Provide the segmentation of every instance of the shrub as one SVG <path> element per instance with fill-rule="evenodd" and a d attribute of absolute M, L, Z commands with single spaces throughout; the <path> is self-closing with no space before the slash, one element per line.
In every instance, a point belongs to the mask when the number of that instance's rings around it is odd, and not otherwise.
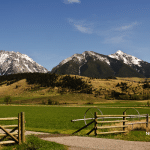
<path fill-rule="evenodd" d="M 53 105 L 53 101 L 50 99 L 48 99 L 48 105 Z"/>
<path fill-rule="evenodd" d="M 144 95 L 143 96 L 143 100 L 147 100 L 150 99 L 150 95 L 148 94 Z"/>
<path fill-rule="evenodd" d="M 20 86 L 16 85 L 16 89 Z"/>
<path fill-rule="evenodd" d="M 92 93 L 92 88 L 87 88 L 83 89 L 79 92 L 81 93 L 92 94 L 93 92 Z"/>
<path fill-rule="evenodd" d="M 90 105 L 88 104 L 95 104 L 92 102 L 88 102 L 84 104 Z"/>
<path fill-rule="evenodd" d="M 143 85 L 144 90 L 146 88 L 150 88 L 150 84 L 148 82 L 144 82 L 146 83 Z"/>
<path fill-rule="evenodd" d="M 119 87 L 120 86 L 119 82 L 116 86 L 117 87 Z"/>
<path fill-rule="evenodd" d="M 119 92 L 117 92 L 113 90 L 112 92 L 111 90 L 111 96 L 112 98 L 116 98 L 117 99 L 121 93 Z"/>
<path fill-rule="evenodd" d="M 7 105 L 11 103 L 12 100 L 10 96 L 5 96 L 4 101 L 5 103 L 6 101 Z"/>
<path fill-rule="evenodd" d="M 46 105 L 46 101 L 44 100 L 42 100 L 42 104 L 45 105 Z"/>
<path fill-rule="evenodd" d="M 59 102 L 57 101 L 55 101 L 48 99 L 48 105 L 59 105 Z"/>
<path fill-rule="evenodd" d="M 129 100 L 129 98 L 130 100 L 129 95 L 119 95 L 119 99 L 124 100 Z"/>
<path fill-rule="evenodd" d="M 131 100 L 139 100 L 143 99 L 142 95 L 138 95 L 134 94 L 135 95 L 131 95 Z"/>
<path fill-rule="evenodd" d="M 105 95 L 105 99 L 109 100 L 111 98 L 107 95 Z"/>
<path fill-rule="evenodd" d="M 150 106 L 150 101 L 147 101 L 147 105 Z"/>
<path fill-rule="evenodd" d="M 55 101 L 54 105 L 59 105 L 59 102 L 57 101 Z"/>

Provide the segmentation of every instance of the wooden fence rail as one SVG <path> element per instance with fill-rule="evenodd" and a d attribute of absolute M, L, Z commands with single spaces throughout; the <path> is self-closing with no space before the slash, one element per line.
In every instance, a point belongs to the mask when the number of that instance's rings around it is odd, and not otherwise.
<path fill-rule="evenodd" d="M 18 117 L 1 118 L 0 117 L 0 121 L 14 120 L 18 120 L 18 124 L 16 125 L 0 125 L 0 129 L 4 131 L 6 133 L 4 134 L 0 134 L 0 137 L 4 137 L 0 139 L 0 145 L 5 144 L 7 144 L 16 143 L 20 145 L 20 144 L 25 142 L 25 121 L 24 112 L 22 112 L 18 114 Z M 8 136 L 11 137 L 11 140 L 4 141 Z M 12 131 L 10 131 L 6 130 L 9 128 L 15 128 L 10 130 Z M 17 130 L 18 128 L 18 132 L 14 132 Z M 16 136 L 17 134 L 17 138 Z"/>
<path fill-rule="evenodd" d="M 131 124 L 133 128 L 133 124 L 144 124 L 142 123 L 146 124 L 146 127 L 148 127 L 149 123 L 149 114 L 135 115 L 126 115 L 126 112 L 123 112 L 123 115 L 98 115 L 96 111 L 94 114 L 94 118 L 90 118 L 80 119 L 71 120 L 72 122 L 76 121 L 91 120 L 92 120 L 92 121 L 78 130 L 73 133 L 74 134 L 84 129 L 93 123 L 94 123 L 94 128 L 93 128 L 86 134 L 88 135 L 92 132 L 94 131 L 95 135 L 99 134 L 103 134 L 120 133 L 124 133 L 128 131 L 124 130 Z M 130 123 L 126 124 L 126 122 L 128 122 L 127 118 L 141 118 L 139 117 L 144 117 L 146 118 L 146 122 L 140 122 Z M 97 133 L 97 130 L 100 129 L 110 129 L 113 128 L 120 128 L 124 129 L 121 131 L 117 131 L 105 132 L 101 132 Z M 100 125 L 107 123 L 105 124 L 110 123 L 119 123 L 122 122 L 123 124 L 119 126 L 111 126 L 113 125 L 107 126 L 98 126 L 98 124 L 102 124 Z M 104 121 L 105 120 L 101 121 L 98 121 L 98 119 L 105 119 L 105 118 L 109 119 L 113 118 L 117 118 L 118 120 Z M 122 118 L 122 120 L 119 120 L 118 118 Z"/>
<path fill-rule="evenodd" d="M 135 115 L 126 115 L 126 112 L 123 112 L 123 115 L 98 115 L 96 111 L 95 114 L 95 123 L 96 121 L 95 125 L 94 129 L 95 127 L 95 135 L 97 135 L 97 130 L 100 129 L 107 129 L 116 128 L 120 128 L 124 129 L 122 131 L 117 131 L 105 132 L 101 132 L 98 134 L 105 134 L 118 133 L 122 133 L 126 132 L 125 128 L 129 127 L 127 126 L 131 124 L 133 125 L 134 124 L 140 124 L 145 123 L 146 125 L 146 127 L 148 127 L 149 119 L 149 114 Z M 146 122 L 139 122 L 126 124 L 126 122 L 127 122 L 129 121 L 125 119 L 128 118 L 133 118 L 131 117 L 135 118 L 142 117 L 146 117 Z M 112 125 L 108 126 L 100 126 L 102 127 L 97 126 L 97 124 L 110 123 L 116 123 L 119 122 L 117 123 L 121 122 L 124 124 L 121 126 L 110 126 Z M 103 118 L 107 117 L 106 118 L 110 117 L 108 118 L 118 118 L 122 117 L 124 119 L 122 120 L 105 121 L 98 121 L 96 120 L 100 118 L 99 117 Z M 133 126 L 132 127 L 133 129 Z"/>

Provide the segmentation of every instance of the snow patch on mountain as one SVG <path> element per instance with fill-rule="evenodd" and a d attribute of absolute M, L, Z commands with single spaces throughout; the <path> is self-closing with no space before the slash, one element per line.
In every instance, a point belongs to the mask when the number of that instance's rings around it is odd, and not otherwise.
<path fill-rule="evenodd" d="M 72 56 L 67 58 L 62 61 L 61 61 L 59 65 L 62 65 L 70 61 L 71 60 L 73 60 L 80 63 L 83 61 L 84 61 L 85 57 L 81 54 L 76 54 L 72 55 Z"/>
<path fill-rule="evenodd" d="M 143 67 L 139 64 L 143 61 L 142 60 L 135 57 L 131 55 L 125 53 L 120 50 L 119 49 L 116 53 L 109 55 L 108 56 L 112 58 L 116 58 L 115 59 L 123 61 L 123 63 L 124 63 L 131 66 L 134 65 L 138 65 L 136 66 Z"/>
<path fill-rule="evenodd" d="M 89 54 L 95 57 L 94 61 L 95 60 L 97 60 L 95 59 L 106 62 L 109 66 L 110 64 L 110 63 L 108 59 L 106 58 L 108 57 L 103 57 L 99 55 L 94 52 L 90 51 L 88 51 Z"/>
<path fill-rule="evenodd" d="M 87 58 L 88 54 L 89 56 L 93 56 L 95 62 L 95 60 L 98 60 L 103 61 L 110 65 L 109 59 L 106 58 L 108 57 L 103 57 L 99 55 L 92 51 L 86 51 L 81 54 L 75 54 L 70 57 L 67 58 L 60 62 L 59 66 L 63 65 L 68 62 L 72 60 L 78 62 L 81 66 L 80 67 L 87 62 L 86 56 Z"/>
<path fill-rule="evenodd" d="M 1 54 L 0 57 L 0 64 L 3 64 L 6 60 L 7 57 L 8 59 L 8 54 Z"/>

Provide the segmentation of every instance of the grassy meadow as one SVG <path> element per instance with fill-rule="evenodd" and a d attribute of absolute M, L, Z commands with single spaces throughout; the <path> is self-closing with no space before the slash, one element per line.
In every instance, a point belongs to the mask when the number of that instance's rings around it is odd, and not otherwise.
<path fill-rule="evenodd" d="M 49 106 L 4 106 L 0 106 L 0 116 L 1 118 L 6 117 L 13 117 L 18 115 L 18 112 L 25 112 L 26 124 L 26 130 L 40 131 L 44 132 L 57 133 L 67 134 L 71 134 L 77 130 L 78 129 L 85 125 L 84 121 L 71 122 L 71 120 L 76 119 L 83 119 L 86 111 L 89 107 L 75 107 Z M 108 115 L 115 114 L 123 114 L 123 112 L 127 108 L 99 108 L 102 113 L 106 115 L 107 113 Z M 145 114 L 149 113 L 150 115 L 150 109 L 148 108 L 137 108 L 140 114 Z M 83 135 L 89 131 L 91 128 L 92 130 L 93 125 L 92 125 L 77 134 L 79 135 Z M 94 117 L 89 113 L 91 113 L 90 111 L 97 111 L 100 115 L 100 113 L 96 108 L 92 108 L 88 113 L 87 111 L 86 118 L 90 117 Z M 0 124 L 14 124 L 17 122 L 15 121 L 0 121 Z M 125 112 L 128 114 L 138 114 L 134 109 L 130 109 Z M 130 119 L 132 120 L 130 121 L 136 121 L 134 120 Z"/>

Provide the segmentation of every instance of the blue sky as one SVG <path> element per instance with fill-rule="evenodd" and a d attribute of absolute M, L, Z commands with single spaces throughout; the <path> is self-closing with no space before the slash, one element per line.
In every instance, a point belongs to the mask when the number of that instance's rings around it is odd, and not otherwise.
<path fill-rule="evenodd" d="M 107 55 L 115 53 L 117 50 L 121 50 L 126 53 L 134 56 L 145 61 L 150 62 L 150 0 L 0 0 L 0 50 L 19 52 L 25 54 L 26 54 L 39 64 L 50 70 L 64 59 L 69 57 L 76 53 L 82 54 L 85 51 L 93 51 L 102 54 Z"/>

